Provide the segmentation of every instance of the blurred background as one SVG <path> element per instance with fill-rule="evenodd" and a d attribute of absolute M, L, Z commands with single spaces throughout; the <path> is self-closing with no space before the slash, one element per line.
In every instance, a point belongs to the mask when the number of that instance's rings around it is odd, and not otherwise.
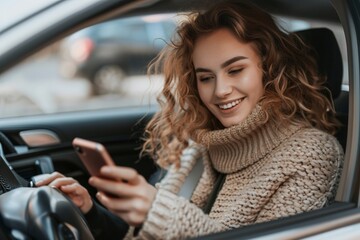
<path fill-rule="evenodd" d="M 0 117 L 9 117 L 85 110 L 118 107 L 130 107 L 156 104 L 156 98 L 162 84 L 162 76 L 147 76 L 146 72 L 148 64 L 173 37 L 176 26 L 181 20 L 181 15 L 163 14 L 122 18 L 100 23 L 74 33 L 56 42 L 7 71 L 0 75 Z M 304 20 L 283 20 L 280 16 L 277 21 L 285 30 L 294 31 L 314 27 L 320 23 L 314 23 Z M 0 30 L 18 19 L 8 12 L 0 14 Z M 342 30 L 336 26 L 329 26 L 337 36 L 341 48 L 345 49 L 345 43 Z M 22 12 L 21 16 L 26 16 L 26 11 L 47 4 L 49 0 L 39 0 L 27 8 L 16 10 Z M 343 53 L 343 62 L 347 62 L 347 56 Z M 16 7 L 16 0 L 8 3 Z M 346 72 L 343 79 L 347 79 Z"/>
<path fill-rule="evenodd" d="M 0 113 L 2 117 L 18 116 L 81 110 L 116 107 L 127 107 L 150 104 L 154 104 L 161 85 L 161 76 L 148 77 L 146 73 L 148 64 L 170 40 L 177 24 L 176 17 L 170 14 L 168 15 L 154 15 L 112 20 L 83 29 L 53 44 L 0 76 Z"/>

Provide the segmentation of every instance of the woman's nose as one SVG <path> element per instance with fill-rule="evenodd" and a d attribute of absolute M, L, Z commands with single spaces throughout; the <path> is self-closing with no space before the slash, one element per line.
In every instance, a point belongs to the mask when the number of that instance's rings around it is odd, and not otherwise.
<path fill-rule="evenodd" d="M 215 91 L 215 95 L 220 98 L 224 98 L 225 97 L 231 93 L 233 88 L 232 87 L 230 83 L 223 77 L 217 77 L 216 82 Z"/>

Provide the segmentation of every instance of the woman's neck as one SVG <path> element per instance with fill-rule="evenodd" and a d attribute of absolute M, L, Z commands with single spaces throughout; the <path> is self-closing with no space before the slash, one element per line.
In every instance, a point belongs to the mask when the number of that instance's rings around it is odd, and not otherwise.
<path fill-rule="evenodd" d="M 211 131 L 204 134 L 202 138 L 201 143 L 208 147 L 211 160 L 214 167 L 217 171 L 224 173 L 230 173 L 238 171 L 258 161 L 266 156 L 270 152 L 301 128 L 301 126 L 295 125 L 281 125 L 273 119 L 266 121 L 266 114 L 258 104 L 251 114 L 240 124 L 226 129 Z"/>

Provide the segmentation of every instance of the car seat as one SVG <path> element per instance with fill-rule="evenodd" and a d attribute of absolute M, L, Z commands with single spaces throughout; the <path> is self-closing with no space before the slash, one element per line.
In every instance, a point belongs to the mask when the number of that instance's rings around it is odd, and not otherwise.
<path fill-rule="evenodd" d="M 308 46 L 312 48 L 315 52 L 320 74 L 325 76 L 327 78 L 325 86 L 330 90 L 332 98 L 334 102 L 336 113 L 336 118 L 340 121 L 341 125 L 336 134 L 336 137 L 345 151 L 346 147 L 348 118 L 348 94 L 342 91 L 343 65 L 340 48 L 334 34 L 330 29 L 324 28 L 314 28 L 295 32 Z"/>

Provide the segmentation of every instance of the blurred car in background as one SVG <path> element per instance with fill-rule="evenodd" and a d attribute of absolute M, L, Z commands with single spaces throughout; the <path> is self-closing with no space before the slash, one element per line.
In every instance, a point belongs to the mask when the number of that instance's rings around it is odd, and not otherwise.
<path fill-rule="evenodd" d="M 133 17 L 125 19 L 118 19 L 109 21 L 89 27 L 75 33 L 64 40 L 60 47 L 60 73 L 67 78 L 83 77 L 90 81 L 93 85 L 95 94 L 118 93 L 122 91 L 121 83 L 126 76 L 139 75 L 145 75 L 148 63 L 156 56 L 170 38 L 176 26 L 173 15 L 161 14 L 163 15 L 151 15 L 139 17 Z"/>

